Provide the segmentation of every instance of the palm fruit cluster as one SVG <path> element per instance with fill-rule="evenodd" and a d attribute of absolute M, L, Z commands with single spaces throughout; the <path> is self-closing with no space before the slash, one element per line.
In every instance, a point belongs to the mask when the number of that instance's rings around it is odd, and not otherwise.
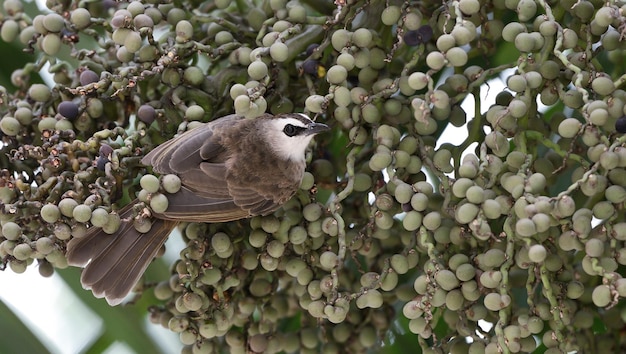
<path fill-rule="evenodd" d="M 160 211 L 168 205 L 161 192 L 179 188 L 176 176 L 152 176 L 139 160 L 152 147 L 195 124 L 234 112 L 252 118 L 262 113 L 304 111 L 333 126 L 333 132 L 319 138 L 307 157 L 310 163 L 298 195 L 273 215 L 225 224 L 185 224 L 181 231 L 186 244 L 167 279 L 161 279 L 153 289 L 160 303 L 151 308 L 150 320 L 179 333 L 184 353 L 242 352 L 359 353 L 393 348 L 402 337 L 423 353 L 624 352 L 626 245 L 626 6 L 623 0 L 492 0 L 410 1 L 385 0 L 113 1 L 46 0 L 49 11 L 30 14 L 20 0 L 5 0 L 0 18 L 1 39 L 31 54 L 32 61 L 12 73 L 9 84 L 0 88 L 2 145 L 0 183 L 1 219 L 0 256 L 3 265 L 18 273 L 35 263 L 44 277 L 67 265 L 64 256 L 66 241 L 83 235 L 89 225 L 115 228 L 120 219 L 114 211 L 138 194 L 147 206 Z M 445 128 L 456 127 L 465 138 L 460 144 L 437 143 Z M 507 87 L 488 103 L 485 98 L 492 78 L 500 78 Z M 52 85 L 40 84 L 37 74 L 43 70 L 52 78 Z M 462 108 L 462 101 L 474 101 L 473 111 Z"/>

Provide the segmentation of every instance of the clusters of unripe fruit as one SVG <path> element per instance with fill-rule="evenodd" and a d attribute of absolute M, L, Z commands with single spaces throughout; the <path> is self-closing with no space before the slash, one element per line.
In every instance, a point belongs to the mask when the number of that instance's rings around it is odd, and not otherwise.
<path fill-rule="evenodd" d="M 209 119 L 234 112 L 252 119 L 261 114 L 305 110 L 334 127 L 334 133 L 319 137 L 298 195 L 273 215 L 227 224 L 183 224 L 185 246 L 170 275 L 153 289 L 162 304 L 152 309 L 150 319 L 179 334 L 186 353 L 243 352 L 360 353 L 392 342 L 404 326 L 424 353 L 529 353 L 544 345 L 546 353 L 624 350 L 612 338 L 626 324 L 626 278 L 622 277 L 626 259 L 626 96 L 624 74 L 626 5 L 619 1 L 460 0 L 441 2 L 362 1 L 330 2 L 277 0 L 241 2 L 224 1 L 204 2 L 191 12 L 166 1 L 104 3 L 48 0 L 51 12 L 28 17 L 20 0 L 5 0 L 0 21 L 0 39 L 43 54 L 10 76 L 16 92 L 0 86 L 0 125 L 8 169 L 0 171 L 0 260 L 18 273 L 35 261 L 44 277 L 68 265 L 63 254 L 68 239 L 83 236 L 90 226 L 114 233 L 121 221 L 113 206 L 126 196 L 140 198 L 134 226 L 143 233 L 151 229 L 150 215 L 167 210 L 167 195 L 181 188 L 177 175 L 153 176 L 140 163 L 146 149 Z M 507 87 L 488 108 L 479 89 L 498 74 Z M 462 127 L 468 133 L 460 145 L 436 142 L 447 126 Z M 31 83 L 30 75 L 48 63 L 55 87 Z M 475 112 L 465 112 L 460 103 L 474 95 Z M 92 40 L 93 52 L 76 45 Z M 76 69 L 67 61 L 71 56 L 81 63 Z"/>

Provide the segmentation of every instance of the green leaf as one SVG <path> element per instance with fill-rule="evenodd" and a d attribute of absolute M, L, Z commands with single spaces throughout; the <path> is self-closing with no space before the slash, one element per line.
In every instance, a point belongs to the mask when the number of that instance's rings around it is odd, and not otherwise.
<path fill-rule="evenodd" d="M 1 299 L 0 302 L 0 318 L 2 319 L 0 322 L 0 353 L 30 353 L 34 354 L 39 353 L 48 353 L 49 351 L 40 341 L 39 339 Z"/>
<path fill-rule="evenodd" d="M 80 269 L 71 267 L 64 270 L 57 271 L 74 291 L 76 295 L 104 321 L 104 331 L 101 336 L 92 344 L 90 348 L 86 348 L 86 353 L 101 353 L 115 341 L 123 342 L 138 353 L 158 353 L 162 352 L 159 345 L 154 341 L 147 332 L 145 326 L 145 319 L 148 314 L 147 308 L 150 304 L 154 304 L 155 300 L 150 290 L 146 291 L 146 294 L 133 305 L 120 305 L 112 307 L 103 299 L 96 299 L 91 292 L 83 289 L 79 282 L 80 276 Z"/>

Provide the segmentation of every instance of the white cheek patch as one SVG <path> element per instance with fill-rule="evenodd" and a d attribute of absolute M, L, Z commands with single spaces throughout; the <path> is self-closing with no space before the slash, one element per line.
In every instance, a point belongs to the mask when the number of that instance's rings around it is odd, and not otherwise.
<path fill-rule="evenodd" d="M 280 139 L 274 143 L 275 150 L 278 155 L 284 157 L 282 158 L 289 159 L 295 161 L 300 161 L 304 160 L 306 148 L 307 148 L 313 136 L 310 135 L 305 137 L 293 137 L 288 139 L 290 140 Z"/>
<path fill-rule="evenodd" d="M 268 132 L 268 140 L 278 156 L 284 159 L 287 159 L 295 161 L 300 161 L 304 160 L 304 154 L 313 136 L 311 135 L 299 135 L 291 137 L 287 136 L 283 131 L 285 125 L 290 124 L 299 127 L 307 128 L 300 120 L 290 118 L 286 118 L 284 119 L 277 119 L 270 121 L 271 126 Z"/>

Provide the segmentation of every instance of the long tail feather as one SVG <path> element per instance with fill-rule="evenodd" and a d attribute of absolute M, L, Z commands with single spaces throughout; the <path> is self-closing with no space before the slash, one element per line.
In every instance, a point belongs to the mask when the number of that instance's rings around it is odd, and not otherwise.
<path fill-rule="evenodd" d="M 110 305 L 117 305 L 129 294 L 178 222 L 169 220 L 155 219 L 149 232 L 144 234 L 137 231 L 134 226 L 131 219 L 133 215 L 132 206 L 138 201 L 134 201 L 120 211 L 120 217 L 124 220 L 118 231 L 111 235 L 107 234 L 100 228 L 91 228 L 85 236 L 71 240 L 68 244 L 67 259 L 69 264 L 73 266 L 85 266 L 80 280 L 85 289 L 91 289 L 95 296 L 100 298 L 104 297 Z"/>

